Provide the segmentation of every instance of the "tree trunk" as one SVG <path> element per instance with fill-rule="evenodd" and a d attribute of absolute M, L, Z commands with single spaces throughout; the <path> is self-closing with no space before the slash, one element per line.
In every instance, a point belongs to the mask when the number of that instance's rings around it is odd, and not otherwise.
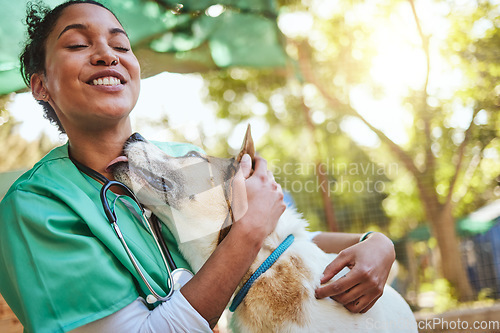
<path fill-rule="evenodd" d="M 310 109 L 306 105 L 304 100 L 302 98 L 302 108 L 308 129 L 310 133 L 315 150 L 316 160 L 315 162 L 316 172 L 320 186 L 323 209 L 325 216 L 325 221 L 329 231 L 335 232 L 339 232 L 334 209 L 334 205 L 330 197 L 328 182 L 329 182 L 328 177 L 323 168 L 323 165 L 321 161 L 321 148 L 322 142 L 318 138 L 316 132 L 316 128 L 310 116 Z"/>
<path fill-rule="evenodd" d="M 468 279 L 460 250 L 459 240 L 456 233 L 455 222 L 452 212 L 451 204 L 447 204 L 443 208 L 442 212 L 435 221 L 432 221 L 434 227 L 439 249 L 440 250 L 443 276 L 455 287 L 458 293 L 458 297 L 460 301 L 470 300 L 474 297 L 474 293 L 471 287 Z"/>
<path fill-rule="evenodd" d="M 441 260 L 440 269 L 444 278 L 447 279 L 457 292 L 457 296 L 460 301 L 469 300 L 473 298 L 474 294 L 467 277 L 460 250 L 459 243 L 455 228 L 455 221 L 452 212 L 452 206 L 451 202 L 444 205 L 440 204 L 436 196 L 430 193 L 434 189 L 425 189 L 419 186 L 419 190 L 427 217 L 431 224 L 432 233 L 436 238 Z"/>
<path fill-rule="evenodd" d="M 328 190 L 328 178 L 326 173 L 321 162 L 316 162 L 316 168 L 318 179 L 320 183 L 322 200 L 325 216 L 326 223 L 329 231 L 335 232 L 339 231 L 335 215 L 334 206 L 331 200 L 329 191 Z"/>

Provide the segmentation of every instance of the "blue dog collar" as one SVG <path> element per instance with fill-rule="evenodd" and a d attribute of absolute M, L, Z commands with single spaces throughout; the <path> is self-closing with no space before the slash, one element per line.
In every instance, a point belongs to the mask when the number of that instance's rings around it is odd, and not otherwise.
<path fill-rule="evenodd" d="M 229 308 L 230 312 L 234 312 L 244 298 L 255 281 L 274 264 L 277 260 L 282 254 L 294 241 L 294 237 L 291 233 L 271 254 L 259 267 L 252 275 L 240 290 L 234 298 L 232 303 Z"/>

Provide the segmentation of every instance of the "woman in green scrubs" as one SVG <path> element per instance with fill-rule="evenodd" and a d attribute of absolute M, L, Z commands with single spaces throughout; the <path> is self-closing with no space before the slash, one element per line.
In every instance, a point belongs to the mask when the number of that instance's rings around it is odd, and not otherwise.
<path fill-rule="evenodd" d="M 93 331 L 106 331 L 105 318 L 112 318 L 115 331 L 145 329 L 136 325 L 155 319 L 149 331 L 159 327 L 166 331 L 209 331 L 216 323 L 235 289 L 257 254 L 265 237 L 272 231 L 285 208 L 282 190 L 267 170 L 266 161 L 258 157 L 254 173 L 249 177 L 250 161 L 246 158 L 242 161 L 248 200 L 248 212 L 235 223 L 229 234 L 194 278 L 182 287 L 175 301 L 169 301 L 152 308 L 128 308 L 148 293 L 106 219 L 99 199 L 100 183 L 79 171 L 68 156 L 112 179 L 113 175 L 106 171 L 107 164 L 120 155 L 125 141 L 132 133 L 129 115 L 137 100 L 140 87 L 140 68 L 125 31 L 113 13 L 99 3 L 92 1 L 70 1 L 48 11 L 32 5 L 28 14 L 28 40 L 21 59 L 24 78 L 31 88 L 33 96 L 44 106 L 47 118 L 56 124 L 68 136 L 68 143 L 53 150 L 13 184 L 0 205 L 0 292 L 28 332 L 63 332 L 91 327 Z M 394 250 L 389 238 L 374 232 L 365 242 L 357 243 L 360 235 L 322 233 L 313 238 L 318 245 L 327 251 L 343 253 L 325 271 L 325 282 L 346 265 L 352 268 L 348 277 L 317 290 L 317 297 L 332 296 L 354 312 L 365 312 L 380 296 L 394 258 Z M 145 231 L 126 207 L 117 203 L 117 214 L 128 243 L 156 290 L 167 290 L 164 269 L 156 249 Z M 197 148 L 188 144 L 156 143 L 170 155 L 180 155 Z M 172 234 L 163 232 L 177 266 L 189 268 L 177 249 Z M 371 271 L 372 275 L 367 279 L 365 271 Z"/>

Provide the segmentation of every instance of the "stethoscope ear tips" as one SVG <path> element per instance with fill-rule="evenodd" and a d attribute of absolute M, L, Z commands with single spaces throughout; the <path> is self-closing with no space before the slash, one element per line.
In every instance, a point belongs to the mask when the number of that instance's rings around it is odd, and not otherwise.
<path fill-rule="evenodd" d="M 150 296 L 149 294 L 146 298 L 147 303 L 151 304 L 155 304 L 153 303 L 157 302 L 157 298 L 150 294 Z"/>

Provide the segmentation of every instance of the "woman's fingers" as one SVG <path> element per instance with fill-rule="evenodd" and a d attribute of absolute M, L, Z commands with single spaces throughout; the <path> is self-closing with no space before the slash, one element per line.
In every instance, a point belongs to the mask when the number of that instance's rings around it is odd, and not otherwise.
<path fill-rule="evenodd" d="M 248 154 L 244 154 L 241 159 L 240 164 L 240 168 L 242 172 L 243 177 L 246 179 L 250 176 L 252 169 L 252 163 L 251 158 Z"/>
<path fill-rule="evenodd" d="M 260 177 L 267 176 L 267 161 L 261 157 L 257 156 L 255 158 L 255 170 L 253 175 L 256 175 Z"/>
<path fill-rule="evenodd" d="M 350 272 L 343 277 L 333 282 L 327 284 L 321 287 L 316 290 L 316 297 L 319 298 L 330 297 L 336 299 L 337 295 L 339 298 L 359 284 L 359 279 L 353 278 L 353 274 Z"/>
<path fill-rule="evenodd" d="M 336 275 L 345 267 L 351 267 L 354 265 L 351 263 L 352 259 L 348 252 L 341 251 L 337 257 L 326 267 L 323 273 L 320 283 L 323 284 L 329 281 Z M 350 279 L 346 280 L 347 276 L 342 278 L 341 278 L 329 284 L 319 288 L 316 291 L 316 298 L 322 298 L 337 295 L 344 292 L 355 285 Z"/>
<path fill-rule="evenodd" d="M 364 311 L 363 313 L 369 310 L 382 294 L 377 285 L 373 284 L 370 279 L 366 279 L 366 274 L 353 269 L 343 277 L 331 283 L 316 290 L 316 297 L 320 298 L 325 297 L 330 297 L 345 306 L 349 310 L 356 313 Z"/>
<path fill-rule="evenodd" d="M 371 301 L 366 307 L 362 308 L 363 305 L 361 304 L 359 305 L 362 310 L 358 312 L 362 313 L 366 313 L 369 309 L 371 309 L 376 302 L 382 295 L 382 294 L 378 296 Z"/>
<path fill-rule="evenodd" d="M 344 305 L 346 305 L 352 303 L 356 301 L 361 297 L 362 297 L 365 291 L 362 286 L 358 285 L 353 286 L 355 287 L 350 288 L 343 292 L 334 296 L 331 296 L 331 298 L 340 303 Z"/>
<path fill-rule="evenodd" d="M 246 191 L 248 199 L 248 210 L 244 217 L 246 221 L 252 225 L 254 230 L 260 235 L 264 237 L 274 230 L 278 220 L 286 207 L 283 201 L 283 193 L 280 186 L 275 181 L 273 176 L 267 169 L 267 161 L 260 157 L 255 157 L 255 168 L 253 173 L 245 181 Z"/>

